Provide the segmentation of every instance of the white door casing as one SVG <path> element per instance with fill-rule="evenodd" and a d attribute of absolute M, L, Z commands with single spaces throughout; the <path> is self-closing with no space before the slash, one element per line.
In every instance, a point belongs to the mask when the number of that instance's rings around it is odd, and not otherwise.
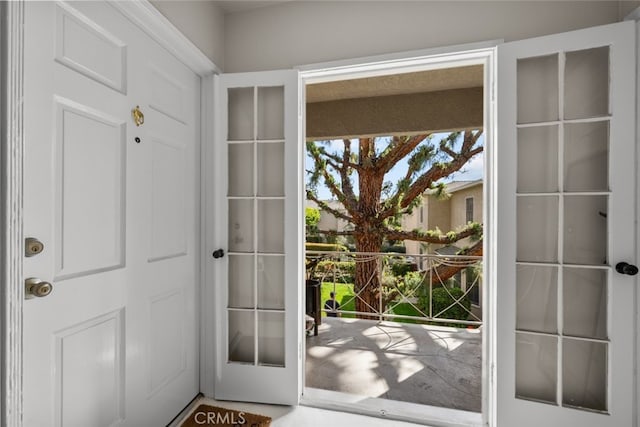
<path fill-rule="evenodd" d="M 40 255 L 24 259 L 24 275 L 52 282 L 52 295 L 24 301 L 24 426 L 161 425 L 168 423 L 199 391 L 197 286 L 199 275 L 199 166 L 200 112 L 199 78 L 106 2 L 70 3 L 27 3 L 25 18 L 25 126 L 24 236 L 39 238 L 46 247 Z M 138 128 L 132 121 L 131 110 L 137 106 L 145 113 L 145 123 Z"/>
<path fill-rule="evenodd" d="M 216 78 L 216 184 L 214 189 L 216 204 L 216 245 L 211 250 L 222 248 L 226 254 L 223 258 L 210 258 L 215 271 L 216 331 L 216 367 L 215 398 L 220 399 L 296 405 L 301 392 L 301 357 L 302 287 L 304 283 L 302 250 L 304 231 L 302 220 L 302 145 L 299 139 L 300 100 L 298 71 L 288 71 L 224 74 Z"/>
<path fill-rule="evenodd" d="M 634 399 L 634 277 L 615 272 L 617 262 L 638 263 L 635 248 L 635 120 L 635 24 L 622 23 L 505 44 L 498 47 L 497 238 L 497 426 L 569 426 L 633 426 Z"/>

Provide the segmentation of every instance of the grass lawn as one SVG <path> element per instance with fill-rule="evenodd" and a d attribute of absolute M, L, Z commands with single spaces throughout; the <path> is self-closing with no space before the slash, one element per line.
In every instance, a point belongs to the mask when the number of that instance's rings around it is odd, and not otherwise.
<path fill-rule="evenodd" d="M 348 303 L 348 301 L 352 299 L 354 295 L 353 288 L 353 284 L 336 283 L 335 286 L 336 300 L 339 302 L 341 310 L 350 311 L 355 311 L 355 299 Z M 330 298 L 330 292 L 334 291 L 334 284 L 331 282 L 323 282 L 321 286 L 321 305 L 324 309 L 325 302 Z M 350 318 L 356 317 L 354 315 L 348 314 L 343 314 L 341 317 Z M 326 313 L 322 311 L 322 316 L 325 317 Z"/>
<path fill-rule="evenodd" d="M 422 314 L 408 302 L 404 302 L 406 303 L 401 303 L 394 306 L 393 302 L 391 305 L 393 307 L 392 312 L 394 314 L 412 316 L 422 316 Z M 396 319 L 390 319 L 397 322 L 406 323 L 423 323 L 425 322 L 408 319 L 394 318 Z"/>
<path fill-rule="evenodd" d="M 340 304 L 340 309 L 347 311 L 355 311 L 355 302 L 353 288 L 353 284 L 336 283 L 335 286 L 336 299 Z M 399 303 L 393 310 L 393 314 L 413 316 L 422 316 L 410 303 Z M 331 282 L 323 282 L 321 286 L 321 306 L 324 307 L 325 302 L 330 298 L 329 293 L 334 290 L 334 284 Z M 404 323 L 424 323 L 409 319 L 393 319 L 393 321 Z M 344 314 L 340 317 L 349 318 L 353 318 L 356 316 L 352 314 Z M 326 313 L 322 311 L 322 316 L 325 317 Z"/>

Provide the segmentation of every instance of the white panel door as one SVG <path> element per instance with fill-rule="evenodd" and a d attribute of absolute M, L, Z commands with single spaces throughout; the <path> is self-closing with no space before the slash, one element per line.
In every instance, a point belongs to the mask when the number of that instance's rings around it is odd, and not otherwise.
<path fill-rule="evenodd" d="M 634 303 L 637 256 L 635 249 L 635 101 L 635 24 L 628 22 L 506 44 L 498 47 L 498 180 L 497 387 L 497 426 L 598 426 L 632 426 L 634 409 Z"/>
<path fill-rule="evenodd" d="M 24 236 L 37 238 L 45 245 L 42 253 L 24 259 L 25 277 L 41 279 L 54 285 L 50 295 L 24 301 L 24 427 L 149 426 L 167 425 L 198 393 L 198 332 L 197 315 L 199 178 L 199 78 L 106 2 L 52 3 L 27 2 L 25 12 L 25 219 Z M 144 125 L 135 126 L 131 110 L 137 106 L 144 114 Z"/>
<path fill-rule="evenodd" d="M 301 290 L 304 283 L 303 268 L 302 158 L 303 148 L 299 135 L 299 80 L 297 71 L 274 71 L 257 73 L 225 74 L 216 79 L 218 119 L 217 154 L 219 183 L 216 187 L 217 246 L 211 248 L 224 250 L 225 256 L 219 251 L 211 260 L 216 271 L 216 372 L 215 395 L 217 399 L 296 405 L 301 391 Z"/>

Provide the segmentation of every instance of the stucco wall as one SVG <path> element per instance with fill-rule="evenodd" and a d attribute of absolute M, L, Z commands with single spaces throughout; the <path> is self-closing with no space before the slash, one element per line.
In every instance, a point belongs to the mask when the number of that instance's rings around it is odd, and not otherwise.
<path fill-rule="evenodd" d="M 408 1 L 345 1 L 339 2 L 296 1 L 225 15 L 225 71 L 246 71 L 288 68 L 298 65 L 411 50 L 498 39 L 510 41 L 616 22 L 622 12 L 620 3 L 615 1 Z"/>
<path fill-rule="evenodd" d="M 484 186 L 480 185 L 458 191 L 452 194 L 450 201 L 451 209 L 451 221 L 450 225 L 452 229 L 462 226 L 466 224 L 466 198 L 471 197 L 474 199 L 474 205 L 473 218 L 474 222 L 482 222 L 483 196 L 482 191 Z"/>
<path fill-rule="evenodd" d="M 225 18 L 221 9 L 213 1 L 165 1 L 151 0 L 151 3 L 210 59 L 220 68 L 224 70 L 224 32 Z"/>

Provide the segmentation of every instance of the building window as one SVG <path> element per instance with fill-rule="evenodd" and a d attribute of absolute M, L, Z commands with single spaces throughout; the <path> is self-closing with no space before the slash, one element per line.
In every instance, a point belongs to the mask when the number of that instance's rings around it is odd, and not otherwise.
<path fill-rule="evenodd" d="M 473 222 L 474 218 L 474 199 L 471 197 L 465 199 L 466 205 L 466 222 Z"/>
<path fill-rule="evenodd" d="M 419 212 L 420 223 L 423 224 L 424 222 L 424 206 L 421 206 Z"/>

